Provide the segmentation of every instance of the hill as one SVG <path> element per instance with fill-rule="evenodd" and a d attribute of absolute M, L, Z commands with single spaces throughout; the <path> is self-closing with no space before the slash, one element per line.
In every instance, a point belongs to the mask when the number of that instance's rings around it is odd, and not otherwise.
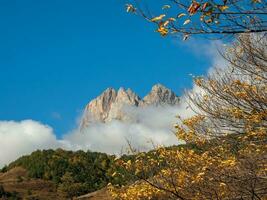
<path fill-rule="evenodd" d="M 43 196 L 47 198 L 58 199 L 79 196 L 99 190 L 105 187 L 108 183 L 119 184 L 124 183 L 122 179 L 114 178 L 111 175 L 117 170 L 113 164 L 115 156 L 108 155 L 103 153 L 78 151 L 75 152 L 59 149 L 55 150 L 47 150 L 41 151 L 39 150 L 34 152 L 30 155 L 22 157 L 13 162 L 8 166 L 4 167 L 0 176 L 0 183 L 4 188 L 4 190 L 10 193 L 14 191 L 18 194 L 19 197 L 24 197 L 28 195 L 28 191 L 32 195 L 38 196 L 38 199 L 42 199 Z"/>
<path fill-rule="evenodd" d="M 0 199 L 37 199 L 41 200 L 50 199 L 55 199 L 59 200 L 64 199 L 60 194 L 56 192 L 56 186 L 53 182 L 40 179 L 35 179 L 28 176 L 28 174 L 27 170 L 21 167 L 15 167 L 4 173 L 0 173 Z"/>
<path fill-rule="evenodd" d="M 137 181 L 137 177 L 125 172 L 122 168 L 116 164 L 120 160 L 124 162 L 130 161 L 135 162 L 139 154 L 135 155 L 124 155 L 117 160 L 115 156 L 102 153 L 78 151 L 75 152 L 58 149 L 56 150 L 52 150 L 34 151 L 31 155 L 23 156 L 2 169 L 3 173 L 0 174 L 0 184 L 9 195 L 14 194 L 20 197 L 26 197 L 38 199 L 62 199 L 77 197 L 77 199 L 104 200 L 109 200 L 109 195 L 107 190 L 105 189 L 108 183 L 121 186 L 130 184 Z M 180 148 L 193 149 L 197 152 L 205 151 L 213 146 L 218 146 L 221 142 L 220 138 L 219 140 L 213 140 L 200 148 L 194 144 L 189 144 L 169 147 L 166 149 L 175 150 L 179 150 Z M 239 135 L 229 135 L 227 140 L 231 141 L 231 145 L 227 148 L 231 148 L 233 152 L 239 147 L 238 143 L 233 142 Z M 155 150 L 145 153 L 147 158 L 154 157 L 157 159 L 158 155 Z M 160 168 L 150 173 L 148 178 L 156 174 Z M 120 175 L 113 176 L 115 172 Z"/>

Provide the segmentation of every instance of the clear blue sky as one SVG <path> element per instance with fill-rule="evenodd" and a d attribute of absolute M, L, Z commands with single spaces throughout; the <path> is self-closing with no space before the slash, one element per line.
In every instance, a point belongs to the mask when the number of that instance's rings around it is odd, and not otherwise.
<path fill-rule="evenodd" d="M 33 119 L 52 126 L 59 137 L 75 126 L 75 120 L 87 102 L 98 95 L 107 87 L 129 87 L 142 96 L 149 91 L 152 85 L 159 82 L 172 89 L 179 94 L 186 88 L 191 87 L 191 78 L 188 74 L 203 74 L 209 65 L 206 59 L 196 55 L 188 48 L 183 47 L 173 38 L 163 38 L 153 31 L 154 27 L 149 24 L 139 17 L 126 13 L 124 7 L 125 1 L 121 0 L 44 0 L 0 0 L 0 7 L 0 90 L 1 94 L 0 101 L 0 120 L 14 120 Z"/>

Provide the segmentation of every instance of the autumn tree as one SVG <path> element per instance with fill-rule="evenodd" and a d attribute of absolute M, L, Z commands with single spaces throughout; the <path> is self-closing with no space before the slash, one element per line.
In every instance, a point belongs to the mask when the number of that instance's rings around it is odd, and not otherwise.
<path fill-rule="evenodd" d="M 226 52 L 222 55 L 229 64 L 228 67 L 215 69 L 209 77 L 199 77 L 195 78 L 195 84 L 199 87 L 199 92 L 188 92 L 189 105 L 199 115 L 193 120 L 186 120 L 182 121 L 188 126 L 194 124 L 193 128 L 196 135 L 207 135 L 208 137 L 212 137 L 225 134 L 234 133 L 243 134 L 249 132 L 257 131 L 267 127 L 267 122 L 267 39 L 264 34 L 262 35 L 256 35 L 244 34 L 237 38 L 237 40 L 231 47 L 227 48 Z"/>
<path fill-rule="evenodd" d="M 111 156 L 104 153 L 77 151 L 75 152 L 59 149 L 55 150 L 38 150 L 27 156 L 23 156 L 10 164 L 6 167 L 5 171 L 11 169 L 15 167 L 22 167 L 26 169 L 30 178 L 38 178 L 51 181 L 55 184 L 58 192 L 69 197 L 77 196 L 98 190 L 106 186 L 110 182 L 119 183 L 122 181 L 119 179 L 113 179 L 111 175 L 116 171 L 116 167 L 113 164 L 114 156 Z"/>
<path fill-rule="evenodd" d="M 150 22 L 156 25 L 156 31 L 160 33 L 163 37 L 169 34 L 178 34 L 183 35 L 184 39 L 186 39 L 191 35 L 204 35 L 202 34 L 217 36 L 245 33 L 265 32 L 267 29 L 267 5 L 265 0 L 194 0 L 190 1 L 186 0 L 172 0 L 166 1 L 161 6 L 159 2 L 151 1 L 142 1 L 136 0 L 126 5 L 127 12 L 135 13 Z"/>
<path fill-rule="evenodd" d="M 157 199 L 179 199 L 183 200 L 192 199 L 216 199 L 220 200 L 227 199 L 267 199 L 267 193 L 267 87 L 266 80 L 267 76 L 266 39 L 263 35 L 254 35 L 244 34 L 228 49 L 224 56 L 229 63 L 228 67 L 223 70 L 215 70 L 210 76 L 196 78 L 195 82 L 199 88 L 198 93 L 189 93 L 190 106 L 196 111 L 196 115 L 188 119 L 179 118 L 179 122 L 175 125 L 177 137 L 185 141 L 187 145 L 174 148 L 167 148 L 161 147 L 149 154 L 138 153 L 135 159 L 123 163 L 120 159 L 117 163 L 138 180 L 124 187 L 110 187 L 114 199 L 136 200 Z"/>
<path fill-rule="evenodd" d="M 67 172 L 62 176 L 61 180 L 62 184 L 61 182 L 58 187 L 58 191 L 59 193 L 64 195 L 69 198 L 73 198 L 73 197 L 81 195 L 86 193 L 86 184 L 82 183 L 76 182 L 75 181 L 72 174 L 68 172 Z"/>

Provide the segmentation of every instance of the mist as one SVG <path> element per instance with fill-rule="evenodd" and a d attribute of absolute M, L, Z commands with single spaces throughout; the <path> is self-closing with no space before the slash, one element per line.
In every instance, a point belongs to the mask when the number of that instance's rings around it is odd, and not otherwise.
<path fill-rule="evenodd" d="M 23 155 L 26 155 L 38 149 L 51 149 L 62 148 L 68 150 L 86 150 L 104 152 L 110 154 L 119 154 L 126 153 L 130 143 L 133 148 L 140 151 L 147 151 L 159 145 L 166 145 L 164 146 L 175 145 L 182 143 L 175 137 L 173 126 L 177 120 L 176 115 L 178 114 L 184 117 L 190 117 L 193 113 L 187 106 L 186 102 L 182 100 L 181 104 L 178 106 L 151 106 L 143 108 L 131 107 L 125 107 L 127 112 L 131 117 L 132 121 L 124 122 L 114 120 L 108 123 L 93 123 L 89 125 L 89 127 L 82 131 L 80 131 L 77 124 L 77 129 L 72 130 L 65 134 L 62 139 L 57 139 L 52 127 L 33 120 L 13 121 L 0 121 L 0 167 L 5 165 Z"/>

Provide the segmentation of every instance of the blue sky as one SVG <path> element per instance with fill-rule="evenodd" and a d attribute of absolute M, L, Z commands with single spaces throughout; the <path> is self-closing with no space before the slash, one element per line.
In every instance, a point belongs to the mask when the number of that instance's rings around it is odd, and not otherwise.
<path fill-rule="evenodd" d="M 178 94 L 182 94 L 183 89 L 192 87 L 190 73 L 197 75 L 205 73 L 210 64 L 210 60 L 198 54 L 186 45 L 181 45 L 180 39 L 170 38 L 163 38 L 154 32 L 154 27 L 139 17 L 126 13 L 124 8 L 125 0 L 111 0 L 95 1 L 81 0 L 77 1 L 71 0 L 0 0 L 0 6 L 0 89 L 1 94 L 0 103 L 0 120 L 16 120 L 33 119 L 49 125 L 53 127 L 58 137 L 75 127 L 77 118 L 88 101 L 100 94 L 107 87 L 117 88 L 121 86 L 132 89 L 142 96 L 146 94 L 155 83 L 161 83 L 172 89 Z M 201 53 L 201 44 L 198 49 Z"/>

